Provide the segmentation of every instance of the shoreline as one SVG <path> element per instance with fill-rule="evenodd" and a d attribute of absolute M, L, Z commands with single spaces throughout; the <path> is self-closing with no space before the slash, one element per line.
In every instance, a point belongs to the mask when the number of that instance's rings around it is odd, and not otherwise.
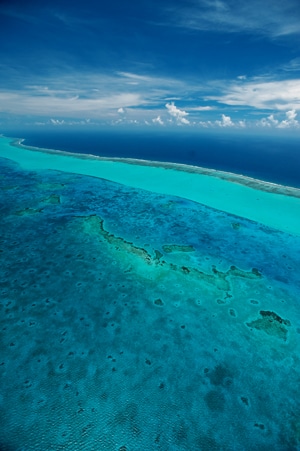
<path fill-rule="evenodd" d="M 239 174 L 225 171 L 186 164 L 182 163 L 166 162 L 151 160 L 115 157 L 104 157 L 91 154 L 76 153 L 67 151 L 24 145 L 25 138 L 10 138 L 13 140 L 11 145 L 29 150 L 34 150 L 38 152 L 70 156 L 86 160 L 93 160 L 119 162 L 127 164 L 152 167 L 157 167 L 190 173 L 204 175 L 217 178 L 228 181 L 228 182 L 240 184 L 252 188 L 267 192 L 300 198 L 300 188 L 298 188 L 286 185 L 282 185 L 277 183 L 254 178 L 243 174 Z"/>
<path fill-rule="evenodd" d="M 16 162 L 22 169 L 30 171 L 53 170 L 103 179 L 129 187 L 190 200 L 237 217 L 241 217 L 271 228 L 276 232 L 284 232 L 300 236 L 300 189 L 254 180 L 244 176 L 191 166 L 172 163 L 151 162 L 143 160 L 139 160 L 102 157 L 32 147 L 22 144 L 23 140 L 19 138 L 10 138 L 2 137 L 0 144 L 0 156 Z"/>

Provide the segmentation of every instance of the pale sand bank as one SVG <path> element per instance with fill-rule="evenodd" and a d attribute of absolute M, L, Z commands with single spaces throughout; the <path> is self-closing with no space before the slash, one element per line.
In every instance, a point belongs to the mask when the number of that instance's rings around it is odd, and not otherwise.
<path fill-rule="evenodd" d="M 217 209 L 258 222 L 285 232 L 300 235 L 300 190 L 261 182 L 244 176 L 182 165 L 134 160 L 110 159 L 28 147 L 21 144 L 22 140 L 13 141 L 8 138 L 0 137 L 0 157 L 8 158 L 16 162 L 25 170 L 34 170 L 49 169 L 91 176 L 109 180 L 136 188 L 140 188 L 157 193 L 173 195 L 192 200 Z"/>

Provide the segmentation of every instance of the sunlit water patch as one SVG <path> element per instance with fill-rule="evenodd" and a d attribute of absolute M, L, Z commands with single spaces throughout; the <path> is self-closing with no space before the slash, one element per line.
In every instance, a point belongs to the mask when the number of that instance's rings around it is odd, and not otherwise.
<path fill-rule="evenodd" d="M 50 170 L 27 171 L 8 159 L 1 159 L 0 286 L 1 349 L 0 368 L 0 450 L 55 450 L 94 449 L 123 451 L 140 450 L 298 450 L 300 445 L 300 413 L 299 404 L 300 344 L 299 279 L 300 237 L 182 198 L 161 194 L 82 175 Z"/>

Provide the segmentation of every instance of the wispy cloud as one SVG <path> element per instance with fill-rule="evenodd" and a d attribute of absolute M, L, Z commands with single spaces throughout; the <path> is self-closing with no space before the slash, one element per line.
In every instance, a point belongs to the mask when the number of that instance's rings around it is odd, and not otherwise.
<path fill-rule="evenodd" d="M 52 91 L 41 96 L 33 94 L 28 90 L 24 92 L 10 92 L 6 93 L 0 92 L 0 112 L 16 114 L 21 111 L 24 115 L 28 114 L 42 116 L 51 116 L 55 114 L 61 117 L 81 117 L 86 114 L 88 117 L 99 118 L 107 114 L 108 110 L 114 110 L 118 108 L 133 106 L 139 106 L 147 103 L 139 94 L 131 93 L 123 93 L 94 98 L 90 98 L 77 96 L 72 97 L 62 96 L 61 93 L 56 94 Z"/>
<path fill-rule="evenodd" d="M 300 109 L 300 79 L 294 79 L 292 80 L 270 81 L 252 81 L 241 83 L 232 83 L 227 86 L 222 86 L 223 94 L 208 97 L 209 100 L 215 100 L 220 103 L 233 106 L 247 106 L 259 109 L 276 109 L 274 110 Z"/>
<path fill-rule="evenodd" d="M 116 73 L 122 77 L 125 77 L 126 79 L 133 80 L 139 82 L 152 82 L 153 80 L 153 78 L 148 76 L 141 75 L 127 72 L 118 72 Z"/>
<path fill-rule="evenodd" d="M 213 107 L 209 106 L 199 106 L 195 107 L 188 107 L 187 109 L 190 111 L 210 111 L 214 109 Z"/>
<path fill-rule="evenodd" d="M 298 58 L 294 58 L 284 65 L 282 66 L 282 70 L 288 72 L 299 72 L 300 70 L 300 57 L 296 57 Z"/>
<path fill-rule="evenodd" d="M 252 0 L 251 2 L 248 0 L 195 0 L 197 1 L 187 0 L 183 5 L 173 9 L 169 8 L 168 12 L 173 18 L 173 23 L 179 26 L 196 30 L 226 32 L 230 33 L 239 32 L 249 32 L 274 38 L 281 36 L 300 34 L 300 12 L 298 0 L 290 0 L 286 3 L 281 0 Z"/>
<path fill-rule="evenodd" d="M 167 94 L 172 94 L 172 90 L 180 93 L 183 89 L 184 83 L 171 79 L 165 79 L 122 72 L 110 75 L 98 73 L 86 74 L 73 72 L 73 74 L 62 75 L 58 73 L 45 78 L 37 78 L 21 85 L 14 89 L 0 90 L 0 112 L 16 114 L 46 116 L 72 117 L 77 118 L 86 115 L 93 118 L 103 118 L 110 112 L 116 114 L 124 113 L 127 108 L 143 108 L 161 104 Z M 135 85 L 127 84 L 127 80 L 137 80 Z"/>

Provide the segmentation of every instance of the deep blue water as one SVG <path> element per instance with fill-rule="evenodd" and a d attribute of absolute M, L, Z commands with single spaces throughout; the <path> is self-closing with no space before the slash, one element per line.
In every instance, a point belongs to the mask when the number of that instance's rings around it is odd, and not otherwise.
<path fill-rule="evenodd" d="M 87 154 L 110 157 L 124 157 L 189 164 L 237 173 L 272 182 L 296 187 L 300 187 L 300 138 L 295 136 L 278 136 L 256 135 L 229 133 L 192 133 L 172 132 L 167 133 L 147 132 L 101 131 L 58 131 L 27 132 L 19 132 L 19 136 L 25 138 L 25 144 L 34 146 Z"/>

